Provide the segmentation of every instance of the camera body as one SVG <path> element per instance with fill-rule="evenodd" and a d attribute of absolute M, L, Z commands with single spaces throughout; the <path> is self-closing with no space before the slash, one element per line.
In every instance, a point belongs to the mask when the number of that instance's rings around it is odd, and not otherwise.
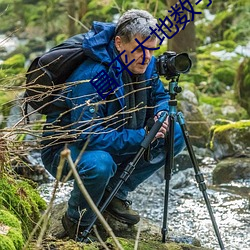
<path fill-rule="evenodd" d="M 177 54 L 173 51 L 168 51 L 158 57 L 156 61 L 156 65 L 157 73 L 162 76 L 165 76 L 167 80 L 173 79 L 174 78 L 178 76 L 182 73 L 188 73 L 192 65 L 192 61 L 187 53 L 183 53 Z"/>

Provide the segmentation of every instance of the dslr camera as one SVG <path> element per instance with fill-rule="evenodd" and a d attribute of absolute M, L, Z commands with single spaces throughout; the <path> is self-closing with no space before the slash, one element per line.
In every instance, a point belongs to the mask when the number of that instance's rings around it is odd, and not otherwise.
<path fill-rule="evenodd" d="M 187 53 L 183 53 L 177 54 L 175 53 L 177 52 L 169 51 L 161 55 L 157 58 L 156 63 L 157 73 L 162 76 L 163 76 L 168 80 L 172 79 L 178 76 L 182 73 L 188 73 L 192 65 L 192 61 Z"/>

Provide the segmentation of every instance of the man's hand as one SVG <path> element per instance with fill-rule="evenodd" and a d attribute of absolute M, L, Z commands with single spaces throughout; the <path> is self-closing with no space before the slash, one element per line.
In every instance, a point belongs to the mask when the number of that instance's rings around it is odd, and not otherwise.
<path fill-rule="evenodd" d="M 157 133 L 155 137 L 155 139 L 164 138 L 165 138 L 166 133 L 168 132 L 169 128 L 168 115 L 167 117 L 163 123 L 161 127 Z M 157 114 L 154 118 L 155 122 L 157 121 L 163 111 L 162 111 L 158 113 Z"/>

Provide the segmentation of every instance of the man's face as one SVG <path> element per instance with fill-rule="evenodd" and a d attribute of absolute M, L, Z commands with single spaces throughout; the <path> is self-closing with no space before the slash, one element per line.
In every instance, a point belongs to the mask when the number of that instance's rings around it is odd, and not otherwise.
<path fill-rule="evenodd" d="M 117 36 L 115 38 L 115 45 L 117 49 L 120 53 L 124 51 L 125 49 L 125 51 L 121 56 L 122 62 L 126 65 L 130 63 L 134 58 L 136 60 L 130 64 L 128 68 L 133 74 L 143 74 L 146 70 L 149 64 L 153 54 L 154 50 L 148 50 L 147 48 L 156 48 L 157 44 L 157 39 L 149 39 L 145 42 L 143 44 L 144 48 L 143 49 L 140 45 L 132 54 L 131 52 L 139 45 L 135 39 L 136 37 L 141 44 L 145 39 L 144 39 L 140 36 L 135 36 L 130 42 L 126 43 L 122 41 L 121 37 Z M 143 50 L 144 49 L 145 53 L 145 57 L 144 64 L 142 65 L 144 54 L 143 55 Z"/>

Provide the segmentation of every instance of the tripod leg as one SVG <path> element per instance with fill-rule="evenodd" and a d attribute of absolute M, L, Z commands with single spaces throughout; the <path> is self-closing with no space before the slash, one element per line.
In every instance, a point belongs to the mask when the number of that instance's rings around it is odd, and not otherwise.
<path fill-rule="evenodd" d="M 107 207 L 118 191 L 124 182 L 127 180 L 134 170 L 137 163 L 144 153 L 145 151 L 153 140 L 155 136 L 161 127 L 167 116 L 167 112 L 163 112 L 159 118 L 155 123 L 149 133 L 144 139 L 141 144 L 141 147 L 136 155 L 133 160 L 133 161 L 128 164 L 124 170 L 120 177 L 120 180 L 109 196 L 100 209 L 101 214 Z M 83 241 L 85 240 L 91 231 L 97 219 L 96 215 L 88 227 L 82 234 Z"/>
<path fill-rule="evenodd" d="M 215 232 L 220 246 L 221 250 L 224 250 L 225 248 L 223 244 L 219 230 L 213 213 L 212 209 L 206 190 L 206 184 L 205 184 L 203 175 L 200 170 L 198 164 L 197 160 L 194 153 L 190 140 L 188 131 L 187 130 L 183 114 L 180 112 L 178 112 L 177 115 L 178 120 L 184 137 L 189 155 L 194 168 L 196 180 L 199 186 L 199 188 L 202 193 L 208 210 L 213 226 Z"/>
<path fill-rule="evenodd" d="M 162 242 L 165 243 L 166 241 L 166 236 L 168 231 L 167 224 L 168 210 L 169 190 L 169 185 L 172 174 L 172 171 L 174 163 L 174 124 L 175 120 L 174 116 L 170 114 L 168 120 L 169 118 L 169 131 L 166 140 L 166 144 L 167 152 L 165 166 L 165 188 L 164 207 L 163 221 L 162 234 Z"/>

